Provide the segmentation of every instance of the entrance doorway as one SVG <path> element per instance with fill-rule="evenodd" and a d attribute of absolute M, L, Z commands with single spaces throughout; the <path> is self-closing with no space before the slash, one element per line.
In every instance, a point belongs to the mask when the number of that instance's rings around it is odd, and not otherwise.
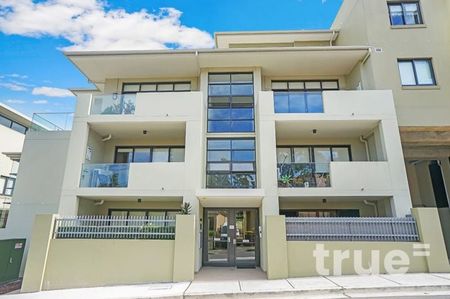
<path fill-rule="evenodd" d="M 204 215 L 203 256 L 203 265 L 208 266 L 218 266 L 244 268 L 254 268 L 259 266 L 259 217 L 257 209 L 205 209 Z"/>

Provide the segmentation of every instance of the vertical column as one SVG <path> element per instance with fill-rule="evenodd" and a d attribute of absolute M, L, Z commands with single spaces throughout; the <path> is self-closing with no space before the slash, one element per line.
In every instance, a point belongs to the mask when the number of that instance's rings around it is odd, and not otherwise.
<path fill-rule="evenodd" d="M 288 278 L 288 263 L 287 246 L 286 233 L 285 216 L 266 216 L 266 227 L 267 249 L 267 273 L 268 279 L 279 279 Z"/>
<path fill-rule="evenodd" d="M 44 279 L 46 263 L 54 226 L 56 215 L 47 214 L 45 215 L 37 215 L 34 222 L 31 239 L 31 242 L 29 251 L 22 285 L 21 292 L 37 292 L 42 290 L 43 280 Z"/>
<path fill-rule="evenodd" d="M 176 215 L 176 229 L 173 265 L 173 282 L 186 281 L 191 281 L 194 279 L 196 242 L 195 244 L 196 227 L 195 223 L 196 223 L 194 215 Z"/>
<path fill-rule="evenodd" d="M 412 213 L 417 223 L 417 225 L 421 243 L 426 245 L 425 249 L 429 248 L 429 255 L 426 257 L 428 266 L 428 271 L 432 273 L 449 272 L 450 268 L 444 240 L 439 219 L 439 214 L 437 208 L 413 208 Z"/>

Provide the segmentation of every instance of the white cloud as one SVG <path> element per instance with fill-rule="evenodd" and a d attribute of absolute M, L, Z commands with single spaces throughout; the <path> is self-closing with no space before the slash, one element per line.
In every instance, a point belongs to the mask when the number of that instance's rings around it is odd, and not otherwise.
<path fill-rule="evenodd" d="M 37 87 L 33 88 L 32 93 L 34 95 L 42 95 L 52 97 L 70 97 L 74 95 L 69 91 L 70 90 L 64 89 L 44 86 L 42 87 Z"/>
<path fill-rule="evenodd" d="M 48 104 L 48 101 L 46 100 L 35 100 L 34 99 L 33 104 L 39 104 L 37 105 L 44 104 Z"/>
<path fill-rule="evenodd" d="M 19 83 L 20 84 L 9 82 L 5 82 L 7 83 L 1 82 L 0 84 L 0 88 L 1 87 L 14 91 L 26 91 L 27 89 L 24 85 Z"/>
<path fill-rule="evenodd" d="M 9 99 L 5 101 L 6 103 L 13 104 L 23 104 L 26 102 L 23 100 L 13 99 Z"/>
<path fill-rule="evenodd" d="M 210 34 L 193 27 L 182 25 L 180 19 L 182 13 L 174 8 L 162 8 L 157 12 L 149 12 L 145 9 L 135 12 L 128 12 L 122 9 L 107 9 L 107 2 L 99 0 L 48 0 L 35 3 L 31 0 L 0 0 L 0 31 L 6 34 L 14 34 L 38 38 L 44 36 L 63 37 L 73 44 L 65 49 L 74 50 L 161 49 L 167 48 L 169 44 L 178 48 L 208 48 L 213 46 L 213 40 Z"/>

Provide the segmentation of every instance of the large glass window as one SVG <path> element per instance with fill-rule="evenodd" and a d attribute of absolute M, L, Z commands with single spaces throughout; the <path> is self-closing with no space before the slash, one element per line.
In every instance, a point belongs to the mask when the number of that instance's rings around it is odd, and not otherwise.
<path fill-rule="evenodd" d="M 436 82 L 432 65 L 431 59 L 399 59 L 398 63 L 402 85 L 405 86 L 425 86 L 436 85 Z"/>
<path fill-rule="evenodd" d="M 254 98 L 253 73 L 229 73 L 225 74 L 209 73 L 208 96 L 208 132 L 254 132 Z"/>
<path fill-rule="evenodd" d="M 0 115 L 0 125 L 2 125 L 12 129 L 20 133 L 24 134 L 27 132 L 28 128 L 16 122 L 11 120 L 8 118 L 4 116 Z"/>
<path fill-rule="evenodd" d="M 323 107 L 322 92 L 325 90 L 339 90 L 339 85 L 337 80 L 328 80 L 326 81 L 272 81 L 272 89 L 274 92 L 274 99 L 275 113 L 323 113 Z"/>
<path fill-rule="evenodd" d="M 161 83 L 124 83 L 122 88 L 122 92 L 125 93 L 150 92 L 176 92 L 191 91 L 191 82 L 163 82 Z"/>
<path fill-rule="evenodd" d="M 115 155 L 115 163 L 138 163 L 161 162 L 184 162 L 184 147 L 161 147 L 131 146 L 129 147 L 117 147 Z"/>
<path fill-rule="evenodd" d="M 350 146 L 344 145 L 322 146 L 283 146 L 277 147 L 277 160 L 279 164 L 296 163 L 328 163 L 332 161 L 351 161 L 351 150 Z"/>
<path fill-rule="evenodd" d="M 405 1 L 403 2 L 390 2 L 388 3 L 390 18 L 391 25 L 395 26 L 408 25 L 412 25 L 423 24 L 420 8 L 419 1 Z"/>
<path fill-rule="evenodd" d="M 208 139 L 207 146 L 208 146 L 207 155 L 207 188 L 256 188 L 256 166 L 255 143 L 255 139 Z"/>

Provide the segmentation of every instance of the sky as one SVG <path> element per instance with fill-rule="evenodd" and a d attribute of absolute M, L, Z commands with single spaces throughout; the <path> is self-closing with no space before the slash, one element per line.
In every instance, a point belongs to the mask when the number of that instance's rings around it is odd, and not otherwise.
<path fill-rule="evenodd" d="M 31 117 L 33 113 L 58 112 L 73 112 L 75 107 L 75 98 L 67 88 L 91 87 L 88 81 L 63 54 L 63 50 L 100 50 L 209 48 L 213 47 L 213 33 L 223 31 L 329 29 L 343 0 L 148 0 L 0 0 L 0 101 Z"/>

